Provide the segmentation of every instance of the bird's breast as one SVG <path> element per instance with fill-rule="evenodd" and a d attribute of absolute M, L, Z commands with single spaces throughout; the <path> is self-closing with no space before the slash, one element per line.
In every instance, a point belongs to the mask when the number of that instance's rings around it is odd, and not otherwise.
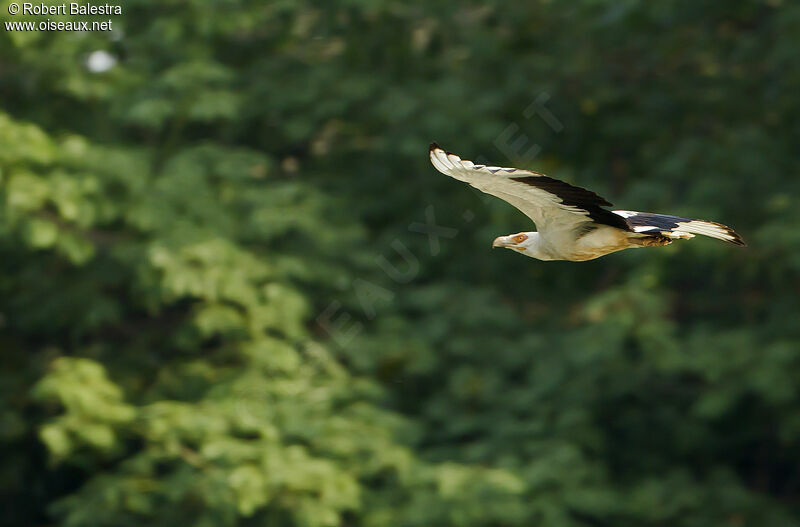
<path fill-rule="evenodd" d="M 591 260 L 610 253 L 629 248 L 631 246 L 626 232 L 620 229 L 602 225 L 590 231 L 571 237 L 568 242 L 565 239 L 561 245 L 562 258 L 566 260 L 577 261 Z"/>

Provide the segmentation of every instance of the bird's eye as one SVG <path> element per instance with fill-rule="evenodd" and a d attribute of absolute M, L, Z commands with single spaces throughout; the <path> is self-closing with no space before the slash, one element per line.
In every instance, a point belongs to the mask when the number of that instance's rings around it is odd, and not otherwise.
<path fill-rule="evenodd" d="M 527 236 L 522 234 L 514 237 L 515 244 L 516 243 L 520 243 L 526 240 L 527 238 Z"/>

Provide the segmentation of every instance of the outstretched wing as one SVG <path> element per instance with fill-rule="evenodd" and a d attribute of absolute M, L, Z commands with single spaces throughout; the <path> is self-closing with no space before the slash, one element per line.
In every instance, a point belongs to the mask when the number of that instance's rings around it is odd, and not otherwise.
<path fill-rule="evenodd" d="M 440 148 L 437 144 L 433 143 L 430 147 L 430 160 L 434 167 L 441 172 L 458 180 L 466 182 L 476 189 L 504 200 L 515 207 L 536 223 L 538 231 L 573 229 L 585 223 L 598 223 L 612 226 L 625 230 L 631 229 L 623 217 L 603 208 L 612 204 L 595 193 L 536 172 L 526 170 L 474 164 Z"/>
<path fill-rule="evenodd" d="M 673 238 L 690 238 L 697 234 L 718 239 L 741 246 L 747 246 L 741 236 L 728 226 L 714 222 L 668 215 L 621 210 L 612 212 L 626 219 L 632 231 L 645 234 L 649 233 L 660 234 Z"/>

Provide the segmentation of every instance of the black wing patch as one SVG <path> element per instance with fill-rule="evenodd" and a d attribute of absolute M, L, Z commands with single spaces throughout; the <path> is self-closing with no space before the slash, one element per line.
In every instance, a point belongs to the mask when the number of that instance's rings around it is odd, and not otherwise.
<path fill-rule="evenodd" d="M 640 213 L 626 218 L 627 223 L 632 227 L 653 227 L 654 230 L 671 230 L 679 227 L 678 223 L 692 221 L 692 219 L 668 215 L 649 213 Z"/>
<path fill-rule="evenodd" d="M 546 176 L 526 176 L 522 177 L 512 177 L 511 179 L 540 189 L 559 197 L 564 205 L 576 207 L 587 211 L 589 217 L 595 222 L 629 231 L 631 230 L 629 223 L 620 216 L 602 208 L 613 206 L 610 202 L 592 191 Z"/>

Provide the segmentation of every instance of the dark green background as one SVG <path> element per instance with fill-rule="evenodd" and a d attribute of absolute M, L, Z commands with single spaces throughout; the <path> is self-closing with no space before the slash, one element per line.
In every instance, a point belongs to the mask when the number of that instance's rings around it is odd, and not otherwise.
<path fill-rule="evenodd" d="M 549 527 L 792 527 L 800 524 L 800 5 L 791 1 L 367 1 L 129 0 L 109 33 L 0 32 L 0 525 L 31 526 Z M 659 249 L 628 251 L 585 263 L 544 263 L 488 247 L 495 236 L 531 228 L 523 214 L 434 171 L 426 156 L 432 139 L 470 160 L 532 168 L 596 191 L 622 208 L 700 217 L 730 224 L 750 243 L 746 249 L 702 238 Z M 119 59 L 106 73 L 92 73 L 86 57 L 102 49 Z M 427 215 L 447 235 L 432 239 L 420 231 Z"/>

